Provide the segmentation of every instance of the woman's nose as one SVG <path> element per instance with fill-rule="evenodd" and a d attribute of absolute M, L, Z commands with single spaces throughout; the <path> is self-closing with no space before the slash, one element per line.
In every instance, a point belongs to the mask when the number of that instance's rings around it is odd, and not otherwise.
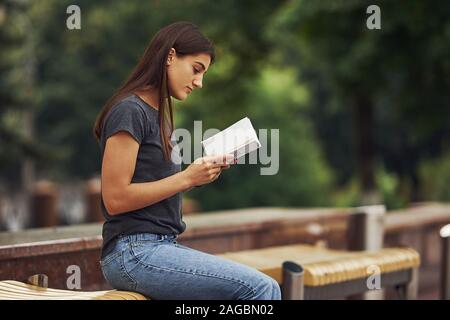
<path fill-rule="evenodd" d="M 198 79 L 194 79 L 193 83 L 195 87 L 201 89 L 202 87 L 202 79 L 200 78 Z"/>

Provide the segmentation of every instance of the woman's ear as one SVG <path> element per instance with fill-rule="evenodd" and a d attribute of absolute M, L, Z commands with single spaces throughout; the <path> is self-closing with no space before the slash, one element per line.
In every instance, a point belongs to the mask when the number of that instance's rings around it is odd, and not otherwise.
<path fill-rule="evenodd" d="M 171 48 L 169 52 L 167 61 L 166 65 L 169 66 L 173 61 L 176 55 L 176 50 L 173 48 Z"/>

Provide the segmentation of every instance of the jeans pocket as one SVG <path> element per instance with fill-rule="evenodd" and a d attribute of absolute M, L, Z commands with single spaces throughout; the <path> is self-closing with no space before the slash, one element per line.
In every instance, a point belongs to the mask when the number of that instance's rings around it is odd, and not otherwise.
<path fill-rule="evenodd" d="M 147 265 L 150 263 L 151 258 L 157 251 L 160 247 L 167 244 L 162 243 L 162 241 L 139 241 L 131 244 L 130 249 L 130 253 L 132 258 L 136 261 L 142 264 Z"/>
<path fill-rule="evenodd" d="M 128 271 L 127 267 L 130 267 L 124 255 L 126 253 L 122 251 L 114 254 L 114 258 L 109 259 L 102 264 L 102 271 L 103 275 L 107 281 L 113 288 L 121 290 L 135 291 L 137 285 L 135 279 L 131 277 Z"/>
<path fill-rule="evenodd" d="M 110 254 L 100 261 L 101 269 L 103 275 L 106 280 L 111 286 L 115 287 L 114 285 L 114 281 L 110 280 L 114 278 L 114 272 L 118 267 L 119 264 L 122 257 L 122 252 L 118 251 Z"/>
<path fill-rule="evenodd" d="M 103 267 L 106 266 L 113 261 L 123 253 L 120 251 L 115 251 L 117 252 L 113 252 L 108 255 L 103 259 L 100 261 L 100 265 Z"/>
<path fill-rule="evenodd" d="M 102 274 L 107 283 L 111 285 L 112 286 L 111 282 L 109 278 L 108 273 L 107 266 L 102 265 L 101 268 Z"/>

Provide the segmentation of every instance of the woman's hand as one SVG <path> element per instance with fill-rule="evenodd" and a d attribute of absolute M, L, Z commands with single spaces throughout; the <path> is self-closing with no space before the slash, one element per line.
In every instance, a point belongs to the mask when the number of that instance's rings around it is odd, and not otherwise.
<path fill-rule="evenodd" d="M 189 186 L 192 187 L 199 186 L 210 183 L 214 181 L 218 178 L 220 174 L 223 169 L 228 169 L 231 163 L 235 163 L 233 155 L 221 155 L 217 156 L 208 156 L 197 159 L 183 171 L 183 173 L 188 182 Z"/>

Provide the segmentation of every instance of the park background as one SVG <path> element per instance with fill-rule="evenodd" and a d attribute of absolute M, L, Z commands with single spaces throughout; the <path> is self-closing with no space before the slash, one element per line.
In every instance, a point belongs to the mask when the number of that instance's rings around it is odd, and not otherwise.
<path fill-rule="evenodd" d="M 204 78 L 203 87 L 181 103 L 175 101 L 175 126 L 193 132 L 194 122 L 201 120 L 203 129 L 214 128 L 222 129 L 248 115 L 256 129 L 279 129 L 279 172 L 275 175 L 260 175 L 261 164 L 242 164 L 224 172 L 218 182 L 184 193 L 183 212 L 189 228 L 179 238 L 184 244 L 213 254 L 296 243 L 320 244 L 335 248 L 348 248 L 346 236 L 348 215 L 361 205 L 384 205 L 386 209 L 382 247 L 405 246 L 415 248 L 421 257 L 419 298 L 436 299 L 442 279 L 440 265 L 450 254 L 444 255 L 439 237 L 439 229 L 450 222 L 450 8 L 449 1 L 393 1 L 233 0 L 135 1 L 0 0 L 0 232 L 0 279 L 26 280 L 31 274 L 44 273 L 49 274 L 51 287 L 66 288 L 67 265 L 80 264 L 83 273 L 82 290 L 108 289 L 98 265 L 103 217 L 100 211 L 100 149 L 92 133 L 93 121 L 103 105 L 133 69 L 153 35 L 163 26 L 176 21 L 192 21 L 216 44 L 217 59 Z M 67 23 L 73 13 L 66 10 L 76 4 L 81 12 L 81 29 L 68 29 Z M 380 29 L 369 29 L 366 21 L 373 15 L 366 10 L 376 4 L 380 10 Z"/>
<path fill-rule="evenodd" d="M 449 97 L 450 41 L 450 3 L 443 1 L 377 1 L 381 11 L 381 29 L 367 29 L 369 1 L 232 1 L 105 1 L 3 0 L 0 5 L 0 194 L 2 198 L 1 225 L 4 230 L 17 230 L 29 226 L 29 196 L 40 181 L 52 182 L 61 200 L 57 208 L 61 224 L 82 222 L 85 210 L 82 203 L 85 182 L 99 177 L 101 160 L 99 147 L 91 132 L 94 120 L 102 106 L 131 71 L 155 32 L 171 22 L 185 20 L 194 22 L 216 45 L 217 59 L 204 79 L 204 88 L 196 92 L 185 102 L 175 104 L 176 127 L 192 130 L 195 119 L 203 121 L 203 128 L 224 128 L 245 116 L 252 120 L 254 128 L 280 129 L 280 165 L 277 175 L 259 175 L 261 165 L 239 165 L 221 175 L 220 182 L 185 193 L 185 200 L 197 212 L 250 207 L 278 206 L 289 207 L 347 207 L 365 204 L 384 203 L 388 209 L 399 209 L 419 201 L 450 201 Z M 81 30 L 69 30 L 65 23 L 70 16 L 65 9 L 75 3 L 81 10 Z"/>

